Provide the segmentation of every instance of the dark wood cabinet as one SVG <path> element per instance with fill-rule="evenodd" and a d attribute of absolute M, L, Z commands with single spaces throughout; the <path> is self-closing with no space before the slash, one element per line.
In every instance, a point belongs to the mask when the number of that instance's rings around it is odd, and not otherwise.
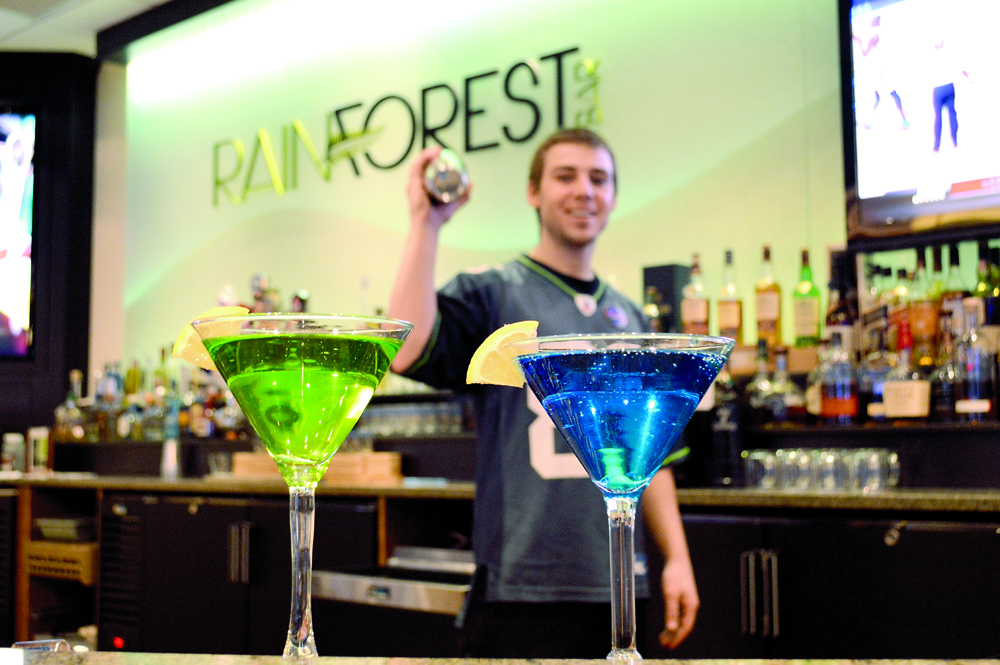
<path fill-rule="evenodd" d="M 17 506 L 17 491 L 12 489 L 0 489 L 0 644 L 6 645 L 14 642 L 14 597 L 16 566 L 16 528 Z"/>
<path fill-rule="evenodd" d="M 290 596 L 290 543 L 287 500 L 139 494 L 108 494 L 102 502 L 102 565 L 98 605 L 99 649 L 153 652 L 280 655 L 287 631 Z M 314 569 L 349 569 L 375 566 L 377 559 L 377 511 L 374 499 L 321 498 L 317 500 Z"/>
<path fill-rule="evenodd" d="M 686 514 L 684 520 L 702 603 L 695 630 L 686 642 L 671 653 L 651 643 L 642 654 L 648 658 L 927 659 L 990 658 L 1000 651 L 1000 636 L 993 628 L 1000 624 L 1000 567 L 1000 524 L 915 518 L 859 519 L 839 516 L 795 517 Z"/>
<path fill-rule="evenodd" d="M 744 592 L 747 586 L 741 564 L 749 563 L 744 553 L 763 550 L 764 544 L 764 529 L 762 520 L 746 517 L 686 515 L 684 519 L 685 531 L 696 577 L 701 604 L 694 631 L 678 648 L 672 651 L 660 647 L 655 638 L 664 625 L 663 602 L 659 587 L 659 572 L 663 565 L 655 551 L 650 551 L 652 596 L 646 618 L 644 643 L 640 645 L 640 653 L 646 658 L 711 659 L 722 658 L 763 658 L 769 655 L 770 644 L 759 636 L 763 628 L 763 616 L 749 616 L 749 599 Z M 751 626 L 751 619 L 756 621 L 756 627 Z"/>

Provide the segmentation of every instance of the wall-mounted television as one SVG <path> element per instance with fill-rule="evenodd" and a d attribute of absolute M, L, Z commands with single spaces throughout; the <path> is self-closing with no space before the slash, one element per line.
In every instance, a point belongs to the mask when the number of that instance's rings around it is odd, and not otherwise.
<path fill-rule="evenodd" d="M 31 426 L 52 424 L 54 408 L 65 399 L 70 369 L 88 369 L 94 139 L 95 64 L 92 58 L 64 53 L 0 52 L 0 277 L 0 432 L 24 431 Z"/>
<path fill-rule="evenodd" d="M 995 37 L 1000 27 L 1000 2 L 993 0 L 839 0 L 845 166 L 848 198 L 848 241 L 863 245 L 866 240 L 918 234 L 978 234 L 1000 222 L 1000 66 Z"/>
<path fill-rule="evenodd" d="M 34 151 L 36 124 L 36 114 L 30 111 L 0 108 L 0 286 L 0 358 L 30 358 L 32 351 L 31 304 L 32 284 L 32 261 L 31 257 L 33 213 L 34 177 Z"/>

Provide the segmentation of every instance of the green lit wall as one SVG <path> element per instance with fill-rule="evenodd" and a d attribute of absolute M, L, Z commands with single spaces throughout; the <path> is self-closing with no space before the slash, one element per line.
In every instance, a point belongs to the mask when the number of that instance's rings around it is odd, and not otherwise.
<path fill-rule="evenodd" d="M 127 143 L 126 358 L 145 357 L 169 342 L 188 319 L 215 303 L 220 289 L 230 284 L 247 300 L 251 274 L 264 271 L 286 298 L 298 288 L 311 291 L 311 311 L 361 312 L 386 304 L 408 219 L 404 191 L 408 163 L 422 145 L 421 125 L 444 126 L 435 135 L 464 156 L 475 186 L 472 202 L 446 227 L 437 275 L 441 282 L 465 267 L 500 261 L 533 247 L 538 224 L 524 197 L 527 165 L 535 145 L 558 124 L 591 124 L 615 149 L 619 172 L 619 204 L 597 252 L 595 270 L 637 300 L 642 294 L 642 266 L 687 262 L 700 251 L 708 289 L 717 290 L 724 249 L 733 248 L 744 293 L 748 342 L 753 342 L 752 283 L 759 271 L 761 244 L 771 243 L 788 311 L 802 247 L 811 249 L 818 278 L 826 279 L 826 247 L 844 244 L 844 227 L 836 6 L 835 0 L 576 0 L 403 3 L 335 3 L 324 0 L 243 0 L 222 7 L 134 44 L 127 73 Z M 337 110 L 348 134 L 369 130 L 325 161 L 330 137 L 338 135 Z M 313 163 L 307 142 L 322 161 Z"/>

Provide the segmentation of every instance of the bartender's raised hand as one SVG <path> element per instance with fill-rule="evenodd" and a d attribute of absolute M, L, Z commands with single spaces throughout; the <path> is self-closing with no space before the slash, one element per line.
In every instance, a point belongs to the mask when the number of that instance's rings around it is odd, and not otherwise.
<path fill-rule="evenodd" d="M 434 201 L 424 186 L 423 175 L 426 168 L 440 153 L 442 147 L 434 146 L 425 149 L 411 162 L 407 190 L 411 223 L 423 223 L 428 224 L 437 229 L 447 222 L 456 211 L 469 200 L 472 187 L 470 184 L 467 192 L 461 197 L 449 203 L 442 203 Z"/>
<path fill-rule="evenodd" d="M 659 636 L 660 645 L 672 649 L 677 647 L 692 631 L 700 604 L 692 568 L 688 557 L 677 557 L 676 561 L 667 561 L 662 574 L 662 582 L 665 605 L 665 627 Z"/>

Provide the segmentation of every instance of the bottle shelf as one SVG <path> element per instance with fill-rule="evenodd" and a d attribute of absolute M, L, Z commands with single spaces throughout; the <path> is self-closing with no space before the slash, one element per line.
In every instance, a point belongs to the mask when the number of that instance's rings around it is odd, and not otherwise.
<path fill-rule="evenodd" d="M 929 434 L 938 433 L 952 435 L 970 434 L 971 435 L 1000 433 L 1000 422 L 989 421 L 974 423 L 959 422 L 941 423 L 908 423 L 904 422 L 890 423 L 868 423 L 856 425 L 813 425 L 786 423 L 775 423 L 750 427 L 751 436 L 802 438 L 815 437 L 842 437 L 846 435 L 855 436 L 861 441 L 865 441 L 889 434 Z"/>

